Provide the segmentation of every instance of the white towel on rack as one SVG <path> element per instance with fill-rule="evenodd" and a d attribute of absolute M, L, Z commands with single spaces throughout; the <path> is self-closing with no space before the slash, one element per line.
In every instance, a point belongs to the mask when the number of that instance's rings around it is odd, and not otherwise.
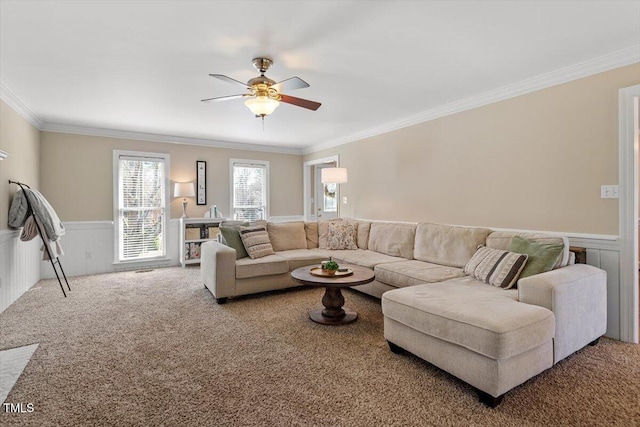
<path fill-rule="evenodd" d="M 26 220 L 20 236 L 20 241 L 29 241 L 38 236 L 38 228 L 32 214 Z M 43 239 L 49 247 L 49 251 L 54 259 L 60 256 L 64 255 L 64 253 L 60 243 L 61 238 L 54 242 L 49 239 L 45 234 Z M 50 260 L 49 255 L 46 250 L 44 245 L 40 247 L 43 253 L 42 258 L 44 260 Z M 43 226 L 39 219 L 36 220 L 41 230 L 44 230 Z"/>
<path fill-rule="evenodd" d="M 50 241 L 47 241 L 47 245 L 49 246 L 49 250 L 51 254 L 54 259 L 64 255 L 64 252 L 60 244 L 60 240 L 58 240 L 54 242 Z M 41 248 L 42 253 L 43 251 L 42 260 L 50 260 L 48 253 L 43 245 Z"/>
<path fill-rule="evenodd" d="M 38 236 L 38 229 L 36 225 L 36 222 L 31 214 L 25 222 L 20 236 L 20 241 L 29 241 Z"/>
<path fill-rule="evenodd" d="M 18 190 L 14 196 L 10 208 L 8 218 L 8 226 L 14 228 L 19 228 L 24 226 L 28 218 L 31 214 L 27 200 L 27 196 L 36 217 L 40 220 L 46 235 L 51 241 L 56 241 L 65 233 L 65 229 L 63 225 L 52 207 L 44 197 L 38 191 L 30 189 Z"/>

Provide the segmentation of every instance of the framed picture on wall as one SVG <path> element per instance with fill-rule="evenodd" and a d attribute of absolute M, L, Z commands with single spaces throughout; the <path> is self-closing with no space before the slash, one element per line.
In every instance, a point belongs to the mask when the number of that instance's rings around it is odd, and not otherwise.
<path fill-rule="evenodd" d="M 197 175 L 197 205 L 206 205 L 206 161 L 196 161 Z"/>

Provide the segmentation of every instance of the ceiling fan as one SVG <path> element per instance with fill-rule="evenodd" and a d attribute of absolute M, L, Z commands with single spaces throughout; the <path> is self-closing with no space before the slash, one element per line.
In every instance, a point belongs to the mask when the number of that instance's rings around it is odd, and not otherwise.
<path fill-rule="evenodd" d="M 278 107 L 280 102 L 286 103 L 315 111 L 322 105 L 320 103 L 283 94 L 282 90 L 292 90 L 309 87 L 310 85 L 298 77 L 292 77 L 276 83 L 274 80 L 270 79 L 263 74 L 273 65 L 273 61 L 268 58 L 259 57 L 252 60 L 254 68 L 260 72 L 260 76 L 250 79 L 246 84 L 225 75 L 219 74 L 208 74 L 211 76 L 230 83 L 241 86 L 248 90 L 249 93 L 204 99 L 201 102 L 213 102 L 230 100 L 240 98 L 248 98 L 245 102 L 245 104 L 255 116 L 264 119 L 264 117 L 272 113 Z"/>

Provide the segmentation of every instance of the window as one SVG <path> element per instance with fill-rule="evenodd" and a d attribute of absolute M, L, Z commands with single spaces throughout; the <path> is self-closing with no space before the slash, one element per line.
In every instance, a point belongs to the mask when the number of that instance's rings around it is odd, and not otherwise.
<path fill-rule="evenodd" d="M 114 208 L 114 221 L 116 225 L 116 256 L 118 262 L 141 260 L 166 256 L 166 244 L 168 209 L 168 186 L 169 154 L 126 152 L 114 150 Z"/>
<path fill-rule="evenodd" d="M 327 183 L 323 184 L 324 188 L 324 211 L 328 212 L 337 213 L 337 197 L 336 199 L 337 183 Z"/>
<path fill-rule="evenodd" d="M 253 221 L 268 218 L 268 195 L 269 161 L 259 161 L 235 159 L 230 159 L 231 189 L 231 197 L 232 217 L 237 220 Z"/>

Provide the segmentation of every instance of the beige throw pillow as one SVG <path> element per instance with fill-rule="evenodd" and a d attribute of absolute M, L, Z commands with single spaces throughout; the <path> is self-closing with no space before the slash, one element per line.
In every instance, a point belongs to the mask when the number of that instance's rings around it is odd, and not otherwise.
<path fill-rule="evenodd" d="M 305 222 L 304 226 L 305 230 L 307 244 L 307 248 L 310 249 L 319 248 L 318 239 L 318 222 Z"/>
<path fill-rule="evenodd" d="M 469 275 L 488 284 L 506 289 L 511 288 L 517 281 L 527 261 L 528 256 L 524 254 L 520 254 L 486 247 L 480 245 L 473 256 L 464 267 L 464 272 Z"/>
<path fill-rule="evenodd" d="M 243 243 L 248 254 L 251 259 L 254 259 L 275 254 L 265 226 L 259 225 L 260 226 L 239 227 L 239 232 Z"/>
<path fill-rule="evenodd" d="M 357 237 L 355 224 L 344 222 L 328 223 L 327 249 L 336 250 L 353 250 L 358 249 L 356 242 Z"/>
<path fill-rule="evenodd" d="M 271 222 L 267 222 L 267 229 L 270 241 L 274 251 L 283 251 L 297 249 L 307 249 L 307 241 L 304 222 L 300 221 L 296 221 L 294 222 L 275 223 Z"/>

